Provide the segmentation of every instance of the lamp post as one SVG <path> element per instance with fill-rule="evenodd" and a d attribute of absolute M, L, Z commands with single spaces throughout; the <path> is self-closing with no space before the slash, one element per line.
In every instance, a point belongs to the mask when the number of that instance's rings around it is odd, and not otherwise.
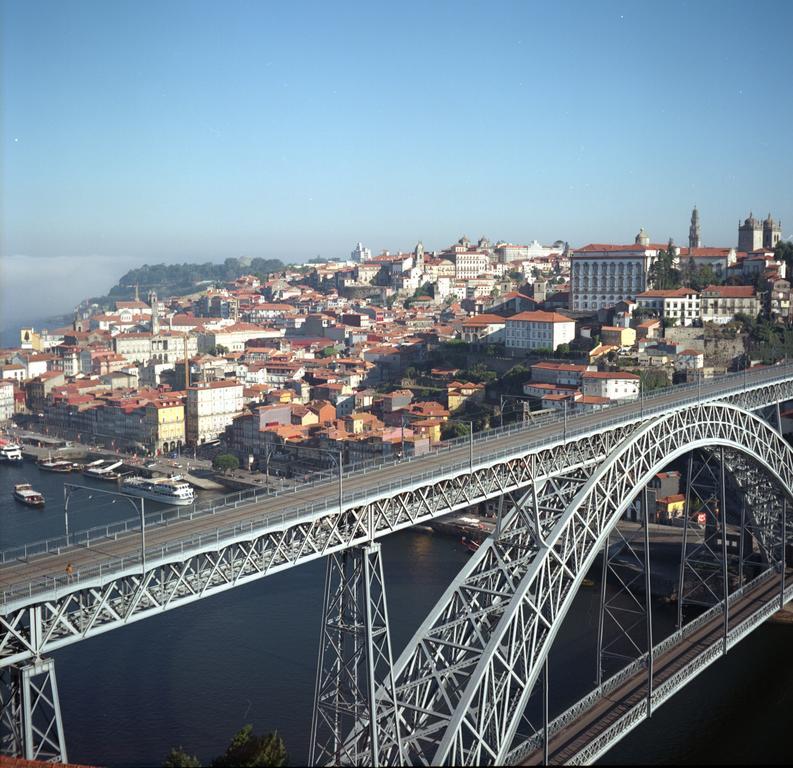
<path fill-rule="evenodd" d="M 89 492 L 89 500 L 94 493 L 107 495 L 116 497 L 120 497 L 130 503 L 135 510 L 140 515 L 141 533 L 141 558 L 142 572 L 145 572 L 146 567 L 145 552 L 146 545 L 145 530 L 145 501 L 141 496 L 139 508 L 136 502 L 136 498 L 118 491 L 110 491 L 72 483 L 64 483 L 64 516 L 66 544 L 68 548 L 70 535 L 68 512 L 69 504 L 71 498 L 75 493 L 82 492 Z"/>
<path fill-rule="evenodd" d="M 330 449 L 308 446 L 304 446 L 296 445 L 295 448 L 325 453 L 331 457 L 338 468 L 338 493 L 339 511 L 342 511 L 343 487 L 343 449 L 339 448 L 337 451 Z"/>
<path fill-rule="evenodd" d="M 532 398 L 528 396 L 510 395 L 500 394 L 500 425 L 503 429 L 504 424 L 503 419 L 504 404 L 505 400 L 517 400 L 523 402 L 527 401 L 531 402 Z M 524 408 L 524 424 L 525 422 L 525 406 Z"/>

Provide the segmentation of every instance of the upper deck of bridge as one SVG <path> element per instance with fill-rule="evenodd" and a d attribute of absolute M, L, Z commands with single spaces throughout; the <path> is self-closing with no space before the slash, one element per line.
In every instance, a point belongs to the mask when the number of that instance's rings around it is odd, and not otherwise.
<path fill-rule="evenodd" d="M 424 455 L 352 468 L 343 472 L 343 509 L 348 509 L 457 476 L 519 456 L 525 456 L 553 446 L 705 402 L 735 398 L 753 390 L 766 390 L 768 400 L 793 398 L 793 364 L 759 368 L 693 384 L 679 385 L 652 392 L 639 400 L 619 404 L 599 412 L 544 415 L 527 424 L 493 429 L 450 441 Z M 290 491 L 278 493 L 259 491 L 232 496 L 228 502 L 209 506 L 205 509 L 188 507 L 176 508 L 146 516 L 147 562 L 183 559 L 190 553 L 243 538 L 249 538 L 339 512 L 338 478 L 328 473 Z M 31 600 L 51 578 L 54 586 L 63 576 L 66 563 L 70 563 L 78 576 L 89 572 L 103 580 L 141 565 L 139 520 L 131 520 L 88 531 L 73 533 L 68 542 L 62 537 L 0 552 L 0 613 L 28 593 Z M 792 392 L 777 395 L 767 390 L 770 385 L 790 383 Z M 101 548 L 93 545 L 97 539 L 102 541 Z"/>

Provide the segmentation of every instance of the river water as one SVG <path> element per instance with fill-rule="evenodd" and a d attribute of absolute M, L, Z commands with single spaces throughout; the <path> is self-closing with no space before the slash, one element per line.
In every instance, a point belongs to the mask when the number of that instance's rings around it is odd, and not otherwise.
<path fill-rule="evenodd" d="M 171 746 L 181 745 L 207 763 L 223 751 L 232 734 L 248 721 L 259 731 L 278 729 L 285 739 L 292 764 L 306 763 L 325 563 L 316 561 L 70 646 L 54 653 L 70 762 L 114 766 L 159 766 Z M 693 682 L 606 755 L 609 764 L 790 762 L 785 739 L 793 705 L 793 667 L 785 662 L 793 634 L 792 626 L 764 625 Z M 413 529 L 382 539 L 394 651 L 397 655 L 469 555 L 457 540 Z M 63 532 L 63 480 L 85 484 L 85 477 L 45 473 L 27 460 L 20 466 L 0 465 L 0 545 L 3 549 Z M 550 665 L 552 715 L 590 689 L 594 671 L 598 589 L 582 589 L 554 647 Z M 70 527 L 78 529 L 129 516 L 130 508 L 95 499 L 70 511 Z M 43 511 L 23 507 L 12 500 L 13 484 L 25 481 L 44 493 L 48 503 Z M 656 626 L 671 627 L 674 609 L 657 608 Z"/>

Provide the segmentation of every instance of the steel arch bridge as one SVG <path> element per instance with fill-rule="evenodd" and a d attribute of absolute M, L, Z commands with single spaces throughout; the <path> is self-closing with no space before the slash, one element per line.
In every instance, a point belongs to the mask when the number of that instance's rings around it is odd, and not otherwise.
<path fill-rule="evenodd" d="M 541 674 L 553 641 L 584 577 L 626 509 L 654 475 L 674 459 L 697 449 L 727 448 L 751 457 L 775 482 L 780 492 L 790 499 L 793 480 L 793 451 L 779 433 L 758 417 L 733 405 L 714 403 L 656 419 L 640 427 L 601 462 L 538 485 L 520 498 L 504 521 L 500 538 L 491 538 L 466 570 L 455 580 L 394 665 L 393 697 L 382 690 L 379 716 L 383 763 L 398 762 L 397 743 L 410 762 L 457 765 L 502 764 L 509 759 L 520 717 Z M 612 745 L 611 741 L 585 757 L 592 760 Z"/>
<path fill-rule="evenodd" d="M 748 478 L 760 471 L 770 475 L 782 490 L 771 501 L 754 491 L 753 504 L 768 503 L 772 519 L 784 518 L 793 469 L 791 450 L 778 432 L 755 413 L 770 409 L 778 419 L 780 401 L 793 399 L 793 368 L 782 367 L 726 379 L 694 393 L 689 389 L 582 418 L 517 430 L 495 430 L 483 440 L 423 459 L 421 474 L 393 464 L 369 474 L 353 472 L 339 506 L 333 483 L 294 495 L 325 504 L 283 514 L 283 499 L 270 499 L 228 512 L 234 523 L 221 528 L 211 520 L 180 520 L 147 533 L 147 549 L 135 555 L 139 533 L 119 534 L 102 550 L 115 552 L 113 560 L 95 565 L 89 540 L 82 549 L 68 547 L 46 560 L 0 565 L 0 689 L 2 750 L 31 757 L 66 759 L 53 662 L 45 656 L 52 650 L 318 557 L 327 557 L 326 591 L 312 736 L 315 763 L 428 763 L 449 764 L 496 763 L 519 759 L 538 744 L 536 734 L 521 746 L 518 724 L 570 603 L 586 572 L 628 504 L 657 469 L 692 449 L 726 448 L 736 475 Z M 497 531 L 467 563 L 395 664 L 392 660 L 383 574 L 376 538 L 487 499 L 501 500 Z M 61 568 L 69 557 L 79 564 L 74 578 L 64 580 Z M 599 742 L 600 755 L 624 729 Z M 268 504 L 279 515 L 259 516 Z M 731 607 L 744 587 L 724 601 Z M 765 547 L 770 553 L 776 545 L 772 535 Z"/>

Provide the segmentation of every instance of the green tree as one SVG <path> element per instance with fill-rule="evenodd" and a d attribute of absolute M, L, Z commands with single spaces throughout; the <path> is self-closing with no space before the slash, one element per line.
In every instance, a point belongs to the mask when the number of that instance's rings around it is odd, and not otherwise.
<path fill-rule="evenodd" d="M 185 752 L 180 745 L 178 748 L 172 748 L 166 757 L 163 763 L 163 768 L 201 768 L 201 764 L 197 757 L 196 757 Z"/>
<path fill-rule="evenodd" d="M 276 768 L 287 765 L 288 755 L 283 740 L 276 731 L 259 737 L 253 733 L 252 725 L 248 724 L 235 734 L 223 755 L 216 758 L 212 763 L 213 768 L 230 768 L 234 767 L 247 768 L 259 767 L 266 768 Z"/>
<path fill-rule="evenodd" d="M 449 440 L 458 437 L 467 436 L 470 432 L 470 428 L 468 424 L 458 421 L 452 422 L 444 422 L 441 427 L 441 440 Z"/>
<path fill-rule="evenodd" d="M 673 289 L 680 286 L 680 272 L 674 267 L 675 253 L 675 247 L 670 239 L 667 249 L 659 251 L 657 259 L 650 268 L 649 273 L 649 279 L 654 289 Z"/>
<path fill-rule="evenodd" d="M 787 267 L 786 273 L 788 276 L 788 280 L 793 274 L 793 242 L 789 240 L 780 240 L 777 244 L 774 249 L 775 258 L 786 263 Z"/>
<path fill-rule="evenodd" d="M 238 469 L 240 464 L 239 460 L 235 455 L 226 453 L 224 454 L 219 454 L 214 457 L 212 463 L 214 468 L 219 471 L 232 471 Z"/>

